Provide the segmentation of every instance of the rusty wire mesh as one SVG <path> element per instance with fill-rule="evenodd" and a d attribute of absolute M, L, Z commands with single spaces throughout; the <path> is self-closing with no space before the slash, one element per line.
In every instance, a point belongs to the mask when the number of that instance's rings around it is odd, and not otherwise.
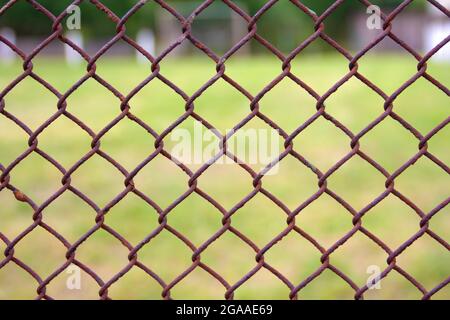
<path fill-rule="evenodd" d="M 201 268 L 223 285 L 226 299 L 233 299 L 236 290 L 262 269 L 269 271 L 288 287 L 290 299 L 297 299 L 300 291 L 328 269 L 338 276 L 354 290 L 356 299 L 362 299 L 369 288 L 367 284 L 357 284 L 346 274 L 331 263 L 330 258 L 336 250 L 357 233 L 363 233 L 387 254 L 387 265 L 381 275 L 382 280 L 395 270 L 421 292 L 423 299 L 429 299 L 450 283 L 450 276 L 429 291 L 416 279 L 396 264 L 396 258 L 426 233 L 448 251 L 450 246 L 446 241 L 429 228 L 429 221 L 449 204 L 449 197 L 429 212 L 424 212 L 411 200 L 395 188 L 395 180 L 409 167 L 423 157 L 428 158 L 446 174 L 450 173 L 449 166 L 428 151 L 428 141 L 449 123 L 449 117 L 424 136 L 394 110 L 394 102 L 405 90 L 422 77 L 449 97 L 450 90 L 427 72 L 427 63 L 450 39 L 449 35 L 431 51 L 422 56 L 392 32 L 392 21 L 414 1 L 405 1 L 388 15 L 383 15 L 384 25 L 377 38 L 356 54 L 352 54 L 326 34 L 326 20 L 345 0 L 334 1 L 319 17 L 299 0 L 289 0 L 298 9 L 309 17 L 316 31 L 286 56 L 258 33 L 257 22 L 278 0 L 263 1 L 263 7 L 252 17 L 231 0 L 222 0 L 225 5 L 248 23 L 248 33 L 223 56 L 218 56 L 192 34 L 191 27 L 194 20 L 215 1 L 205 0 L 186 19 L 164 0 L 153 1 L 178 20 L 182 29 L 182 36 L 155 58 L 126 34 L 126 22 L 149 1 L 141 0 L 123 17 L 118 17 L 98 0 L 89 1 L 98 8 L 98 12 L 117 24 L 117 34 L 94 55 L 90 55 L 64 36 L 61 24 L 67 13 L 55 16 L 35 0 L 27 0 L 31 7 L 46 15 L 53 25 L 53 32 L 29 54 L 23 52 L 6 38 L 0 36 L 0 41 L 12 49 L 23 61 L 23 73 L 0 91 L 0 113 L 19 127 L 29 136 L 28 147 L 13 163 L 0 164 L 0 193 L 12 192 L 17 200 L 26 204 L 33 209 L 32 223 L 15 238 L 9 239 L 2 233 L 0 221 L 0 239 L 6 246 L 0 268 L 11 265 L 21 268 L 35 279 L 37 286 L 37 299 L 51 299 L 46 287 L 71 264 L 75 264 L 94 279 L 99 287 L 100 299 L 109 299 L 108 289 L 134 267 L 139 268 L 160 284 L 163 299 L 171 299 L 171 289 L 196 269 Z M 164 147 L 164 139 L 186 119 L 190 118 L 201 123 L 221 140 L 221 153 L 216 156 L 216 160 L 225 155 L 236 161 L 236 157 L 227 150 L 226 145 L 232 134 L 223 137 L 210 123 L 195 112 L 194 102 L 219 79 L 223 79 L 249 100 L 250 112 L 234 129 L 238 130 L 254 118 L 258 118 L 279 132 L 284 141 L 284 150 L 277 160 L 258 173 L 245 163 L 238 163 L 253 179 L 253 191 L 230 210 L 226 210 L 221 204 L 198 187 L 197 180 L 212 164 L 205 164 L 195 172 L 173 158 Z M 391 95 L 387 94 L 358 71 L 358 61 L 386 38 L 392 39 L 417 61 L 417 72 Z M 299 77 L 291 72 L 291 61 L 318 38 L 325 41 L 349 62 L 349 71 L 323 95 L 319 94 Z M 352 78 L 357 79 L 385 101 L 379 116 L 360 132 L 354 133 L 326 111 L 326 100 Z M 394 172 L 389 172 L 361 149 L 358 141 L 387 118 L 393 119 L 415 136 L 418 144 L 417 153 Z M 255 97 L 225 73 L 227 60 L 251 40 L 256 40 L 279 59 L 283 71 Z M 285 78 L 289 78 L 316 100 L 317 113 L 291 133 L 286 132 L 260 110 L 259 101 Z M 393 195 L 417 213 L 421 220 L 416 233 L 398 247 L 392 248 L 365 228 L 361 222 L 365 214 L 389 195 Z M 360 157 L 386 178 L 384 192 L 361 210 L 357 210 L 327 186 L 327 179 L 354 157 Z M 293 140 L 320 117 L 330 122 L 352 141 L 347 155 L 325 172 L 320 171 L 298 151 L 293 148 Z M 123 40 L 146 57 L 152 66 L 152 73 L 126 96 L 96 73 L 96 62 L 116 43 Z M 353 229 L 327 249 L 295 223 L 296 216 L 324 194 L 328 194 L 353 216 Z M 185 101 L 185 113 L 159 134 L 133 114 L 128 101 L 154 79 L 162 81 Z M 159 65 L 164 58 L 184 42 L 190 42 L 216 64 L 217 73 L 190 97 L 161 73 Z M 292 156 L 314 173 L 318 180 L 318 190 L 294 210 L 289 210 L 280 199 L 264 188 L 264 174 L 288 155 Z M 59 41 L 77 51 L 88 64 L 87 73 L 66 92 L 60 92 L 33 71 L 33 59 L 53 41 Z M 286 213 L 286 229 L 263 247 L 259 247 L 232 225 L 232 216 L 258 194 L 263 195 Z M 189 178 L 188 187 L 184 194 L 166 208 L 162 208 L 134 185 L 133 179 L 159 154 L 174 162 Z M 105 135 L 124 118 L 132 120 L 154 137 L 156 150 L 130 172 L 100 148 L 100 142 Z M 97 134 L 69 111 L 66 100 L 89 79 L 93 79 L 120 99 L 120 114 Z M 278 270 L 265 261 L 265 254 L 278 242 L 290 233 L 296 233 L 312 244 L 321 254 L 321 266 L 300 283 L 293 283 Z M 170 212 L 194 192 L 221 212 L 223 227 L 200 246 L 196 246 L 180 231 L 170 226 Z M 124 177 L 125 189 L 104 207 L 100 207 L 90 198 L 71 184 L 71 175 L 95 154 L 110 162 Z M 105 223 L 105 215 L 129 193 L 134 193 L 159 213 L 159 226 L 135 247 L 127 239 Z M 41 84 L 59 100 L 54 114 L 34 131 L 8 110 L 4 97 L 25 78 L 31 78 Z M 225 278 L 202 261 L 201 254 L 226 233 L 234 233 L 255 252 L 256 264 L 252 270 L 235 283 L 229 283 Z M 165 230 L 180 238 L 192 252 L 192 265 L 169 282 L 165 282 L 159 275 L 139 260 L 139 251 Z M 39 136 L 60 117 L 66 117 L 92 138 L 91 150 L 70 168 L 66 168 L 39 147 Z M 76 195 L 96 212 L 95 226 L 72 244 L 42 219 L 46 208 L 65 192 Z M 111 279 L 102 279 L 93 268 L 77 259 L 77 249 L 100 228 L 112 235 L 129 251 L 128 264 Z M 32 154 L 37 154 L 58 170 L 63 175 L 60 189 L 40 205 L 10 182 L 16 166 Z M 66 261 L 48 277 L 44 278 L 15 255 L 15 247 L 37 228 L 42 228 L 67 248 Z M 435 0 L 427 1 L 449 18 L 450 11 Z M 0 8 L 0 17 L 18 1 L 12 0 Z M 369 1 L 360 0 L 363 7 L 372 5 Z M 79 5 L 84 0 L 75 0 L 72 4 Z"/>

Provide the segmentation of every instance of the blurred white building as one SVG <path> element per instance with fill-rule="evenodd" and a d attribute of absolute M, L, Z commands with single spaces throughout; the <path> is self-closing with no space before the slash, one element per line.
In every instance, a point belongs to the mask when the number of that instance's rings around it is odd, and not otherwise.
<path fill-rule="evenodd" d="M 5 44 L 4 43 L 0 41 L 0 58 L 2 62 L 6 63 L 10 63 L 15 60 L 16 56 L 17 56 L 15 52 Z M 16 36 L 13 30 L 9 28 L 4 28 L 0 30 L 0 35 L 7 40 L 13 44 L 16 44 Z"/>
<path fill-rule="evenodd" d="M 450 19 L 446 16 L 437 8 L 429 3 L 428 4 L 428 13 L 431 18 L 430 23 L 426 26 L 425 31 L 425 41 L 424 45 L 426 51 L 430 51 L 435 47 L 447 37 L 450 36 Z M 439 50 L 433 58 L 439 60 L 450 61 L 450 41 L 445 46 Z M 450 9 L 450 0 L 439 0 L 438 2 L 442 4 L 445 8 Z"/>
<path fill-rule="evenodd" d="M 442 12 L 430 3 L 427 3 L 427 10 L 424 12 L 411 10 L 411 11 L 406 10 L 396 17 L 392 23 L 392 32 L 396 35 L 408 45 L 420 53 L 424 54 L 430 51 L 450 35 L 450 19 Z M 379 35 L 381 31 L 376 29 L 371 30 L 367 28 L 366 22 L 368 17 L 367 14 L 359 13 L 354 18 L 349 33 L 351 36 L 351 46 L 354 50 L 359 51 L 367 45 Z M 405 50 L 387 36 L 386 38 L 375 47 L 374 51 L 397 51 L 402 52 Z M 450 42 L 443 47 L 432 58 L 433 61 L 446 61 L 450 62 Z M 450 0 L 438 0 L 438 2 L 448 9 L 450 9 Z"/>

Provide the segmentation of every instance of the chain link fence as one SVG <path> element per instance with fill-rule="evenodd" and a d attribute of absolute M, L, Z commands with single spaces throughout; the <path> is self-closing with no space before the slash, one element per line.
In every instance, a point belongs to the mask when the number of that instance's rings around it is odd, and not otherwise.
<path fill-rule="evenodd" d="M 418 53 L 393 32 L 392 23 L 413 1 L 404 1 L 390 13 L 382 16 L 383 25 L 377 37 L 356 54 L 352 54 L 326 33 L 327 19 L 345 0 L 335 1 L 320 16 L 298 0 L 290 0 L 297 10 L 308 16 L 315 31 L 286 56 L 258 33 L 258 22 L 278 1 L 261 1 L 262 6 L 253 17 L 231 0 L 221 1 L 233 12 L 248 24 L 248 33 L 223 56 L 218 56 L 192 34 L 192 23 L 215 1 L 205 0 L 187 18 L 180 14 L 167 0 L 140 1 L 120 18 L 99 0 L 90 0 L 98 9 L 98 13 L 116 24 L 116 35 L 94 55 L 90 55 L 64 35 L 62 24 L 68 13 L 64 12 L 57 17 L 36 0 L 27 0 L 31 7 L 48 17 L 54 31 L 28 54 L 0 35 L 0 42 L 9 47 L 23 62 L 23 72 L 0 91 L 0 114 L 28 135 L 28 148 L 10 163 L 0 163 L 0 194 L 12 193 L 17 201 L 29 206 L 33 212 L 29 225 L 13 238 L 2 233 L 2 223 L 0 219 L 0 240 L 4 245 L 4 257 L 0 259 L 0 270 L 11 266 L 21 269 L 33 278 L 37 288 L 37 299 L 53 299 L 47 288 L 72 265 L 76 265 L 98 284 L 100 299 L 110 299 L 109 290 L 123 278 L 131 269 L 138 268 L 160 285 L 162 298 L 171 299 L 174 288 L 197 269 L 202 269 L 222 285 L 225 299 L 233 299 L 237 290 L 253 277 L 264 270 L 277 278 L 289 291 L 287 298 L 295 300 L 301 297 L 302 290 L 316 280 L 326 270 L 331 271 L 353 290 L 355 299 L 363 299 L 372 284 L 355 282 L 350 275 L 333 264 L 333 254 L 357 234 L 362 234 L 385 252 L 387 265 L 381 269 L 380 282 L 396 272 L 419 291 L 423 299 L 429 299 L 449 285 L 450 276 L 428 289 L 416 278 L 398 265 L 397 259 L 413 244 L 426 234 L 448 253 L 450 245 L 430 228 L 430 221 L 439 213 L 443 214 L 450 200 L 446 199 L 430 211 L 424 211 L 396 187 L 396 180 L 420 159 L 427 158 L 446 176 L 450 173 L 448 165 L 429 151 L 429 141 L 449 124 L 450 116 L 424 135 L 395 111 L 396 99 L 419 79 L 424 79 L 448 97 L 450 90 L 429 73 L 427 62 L 450 41 L 449 35 L 433 49 L 424 55 Z M 253 190 L 243 199 L 229 210 L 199 187 L 197 181 L 212 166 L 212 162 L 204 164 L 196 171 L 175 159 L 165 147 L 165 139 L 187 119 L 196 120 L 220 139 L 220 152 L 214 160 L 227 156 L 247 172 L 252 180 Z M 417 71 L 392 94 L 386 93 L 359 71 L 360 60 L 386 38 L 393 39 L 417 64 Z M 292 71 L 291 62 L 313 43 L 320 39 L 326 42 L 348 61 L 348 72 L 324 94 L 320 94 Z M 252 119 L 259 119 L 279 133 L 284 142 L 282 154 L 259 172 L 240 160 L 227 149 L 227 142 Z M 183 34 L 157 56 L 150 54 L 126 33 L 127 20 L 151 1 L 179 21 Z M 291 133 L 287 132 L 261 110 L 259 101 L 287 77 L 298 85 L 298 89 L 306 91 L 316 102 L 316 113 Z M 327 101 L 346 83 L 355 78 L 383 100 L 379 115 L 361 131 L 353 132 L 326 110 Z M 225 136 L 195 110 L 195 101 L 221 78 L 248 99 L 249 113 L 235 128 L 233 133 Z M 415 155 L 393 171 L 388 171 L 363 150 L 359 141 L 387 119 L 392 119 L 415 137 L 418 146 Z M 359 211 L 328 186 L 327 180 L 355 156 L 360 158 L 385 177 L 384 191 Z M 145 56 L 151 66 L 151 74 L 126 96 L 97 73 L 97 61 L 118 41 L 123 41 Z M 252 95 L 244 86 L 226 73 L 227 61 L 250 41 L 256 41 L 271 52 L 279 61 L 281 73 L 256 95 Z M 384 241 L 365 228 L 363 221 L 365 214 L 389 196 L 394 196 L 416 213 L 421 219 L 416 232 L 397 247 L 390 247 Z M 346 155 L 325 172 L 321 171 L 294 147 L 293 140 L 319 119 L 324 120 L 336 127 L 350 140 L 350 147 Z M 318 190 L 293 211 L 264 186 L 265 174 L 289 155 L 317 176 Z M 191 43 L 216 65 L 216 74 L 192 95 L 186 93 L 161 72 L 160 64 L 170 54 L 186 41 Z M 185 112 L 162 132 L 158 133 L 134 113 L 130 100 L 157 78 L 185 101 Z M 352 216 L 353 228 L 330 246 L 325 246 L 303 229 L 295 220 L 309 206 L 325 194 L 332 198 Z M 87 62 L 87 72 L 65 92 L 60 92 L 35 71 L 33 60 L 54 40 L 72 48 Z M 155 141 L 155 151 L 131 171 L 126 170 L 120 163 L 102 149 L 101 140 L 126 117 L 149 133 Z M 285 213 L 286 228 L 264 246 L 258 246 L 233 225 L 233 216 L 257 195 L 265 197 Z M 67 101 L 87 80 L 95 80 L 120 100 L 120 114 L 97 133 L 70 111 Z M 164 209 L 135 185 L 134 180 L 157 156 L 162 156 L 176 165 L 189 179 L 186 192 Z M 320 254 L 320 266 L 300 282 L 295 282 L 265 260 L 265 256 L 275 245 L 293 233 L 307 240 Z M 220 211 L 222 227 L 198 247 L 180 230 L 171 227 L 171 212 L 194 193 Z M 125 188 L 105 206 L 100 206 L 89 196 L 72 184 L 72 175 L 95 155 L 100 156 L 115 167 L 123 177 Z M 91 149 L 71 167 L 65 167 L 39 146 L 39 137 L 59 118 L 67 118 L 92 139 Z M 36 129 L 32 129 L 9 109 L 5 99 L 23 80 L 32 78 L 58 99 L 56 111 Z M 105 222 L 108 213 L 129 194 L 133 194 L 144 201 L 158 213 L 158 226 L 136 245 Z M 73 243 L 44 220 L 46 208 L 65 193 L 72 193 L 96 212 L 95 225 Z M 165 279 L 139 258 L 140 251 L 151 244 L 165 230 L 181 240 L 192 253 L 192 264 L 174 279 Z M 214 243 L 230 232 L 241 240 L 254 252 L 255 266 L 235 283 L 202 260 L 202 255 Z M 32 155 L 37 155 L 59 171 L 62 176 L 60 188 L 43 202 L 38 203 L 13 183 L 15 167 Z M 95 267 L 78 259 L 77 254 L 83 244 L 101 230 L 116 238 L 128 252 L 128 263 L 111 278 L 105 279 L 98 274 Z M 42 275 L 17 255 L 15 249 L 21 242 L 38 229 L 47 233 L 66 248 L 66 261 L 49 275 Z M 429 0 L 430 4 L 449 19 L 450 11 L 437 1 Z M 8 12 L 18 0 L 10 0 L 0 8 L 0 17 Z M 362 11 L 373 4 L 368 1 L 360 0 Z M 84 1 L 76 0 L 72 5 L 79 5 Z"/>

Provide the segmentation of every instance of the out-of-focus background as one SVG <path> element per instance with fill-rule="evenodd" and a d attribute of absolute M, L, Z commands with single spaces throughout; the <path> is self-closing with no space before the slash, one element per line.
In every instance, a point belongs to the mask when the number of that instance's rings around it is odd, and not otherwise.
<path fill-rule="evenodd" d="M 412 2 L 395 20 L 393 26 L 396 33 L 413 48 L 419 50 L 428 50 L 449 33 L 448 19 L 446 15 L 424 0 L 418 0 Z M 282 51 L 289 52 L 314 31 L 314 27 L 309 17 L 288 1 L 280 1 L 267 12 L 257 22 L 258 32 Z M 196 18 L 192 26 L 194 35 L 218 53 L 228 50 L 247 33 L 247 24 L 240 16 L 221 1 L 216 1 Z M 181 33 L 180 23 L 170 14 L 151 0 L 129 19 L 126 25 L 128 35 L 139 40 L 152 52 L 152 41 L 155 52 L 163 51 Z M 370 30 L 365 26 L 368 16 L 366 7 L 358 1 L 345 1 L 326 20 L 326 33 L 350 49 L 358 50 L 378 34 L 376 30 Z M 2 14 L 0 22 L 3 34 L 9 38 L 14 37 L 23 50 L 31 50 L 51 32 L 52 25 L 46 16 L 35 10 L 30 10 L 30 5 L 25 1 L 19 1 Z M 84 1 L 79 7 L 81 11 L 81 29 L 77 32 L 70 32 L 65 35 L 82 45 L 88 52 L 95 52 L 116 33 L 116 24 L 110 21 L 106 14 L 101 12 L 90 1 Z M 166 2 L 186 17 L 202 2 L 197 0 L 170 0 Z M 137 1 L 131 0 L 117 1 L 113 0 L 101 1 L 118 16 L 122 17 Z M 58 15 L 70 5 L 71 1 L 58 1 L 44 0 L 39 2 L 53 14 Z M 261 0 L 233 1 L 252 16 L 261 8 L 265 1 Z M 301 2 L 319 15 L 335 1 L 320 1 L 307 0 Z M 108 55 L 134 55 L 136 51 L 125 43 L 121 41 L 108 51 Z M 49 55 L 58 55 L 64 52 L 65 47 L 61 42 L 55 41 L 47 46 L 42 54 Z M 268 52 L 261 45 L 253 42 L 239 51 L 243 54 L 262 54 Z M 401 0 L 371 1 L 388 13 L 402 2 Z M 383 51 L 398 51 L 402 50 L 392 41 L 387 39 L 375 49 Z M 198 50 L 186 44 L 172 54 L 198 53 Z M 311 46 L 311 50 L 326 50 L 330 47 L 323 42 L 318 41 Z M 440 56 L 448 55 L 449 49 L 442 49 Z M 439 0 L 444 7 L 448 7 L 448 0 Z M 73 25 L 74 20 L 69 16 L 69 24 Z"/>
<path fill-rule="evenodd" d="M 417 60 L 392 40 L 386 39 L 359 61 L 359 71 L 389 96 L 417 72 Z M 415 50 L 423 55 L 450 34 L 450 19 L 424 1 L 415 1 L 393 21 L 393 32 Z M 395 111 L 425 136 L 449 116 L 449 97 L 422 77 L 398 97 L 394 104 Z M 326 101 L 327 111 L 356 134 L 383 113 L 383 99 L 354 77 Z M 361 139 L 361 149 L 392 173 L 418 152 L 419 141 L 393 118 L 387 118 Z M 322 95 L 348 72 L 348 60 L 319 38 L 292 61 L 292 72 Z M 427 158 L 422 158 L 395 180 L 395 187 L 427 214 L 449 196 L 449 175 Z M 257 21 L 258 33 L 287 55 L 315 31 L 311 19 L 287 1 L 280 1 Z M 272 119 L 289 134 L 316 113 L 316 100 L 287 77 L 260 100 L 261 112 Z M 394 250 L 419 230 L 420 218 L 416 212 L 391 194 L 363 217 L 363 225 Z M 226 73 L 254 96 L 281 73 L 281 61 L 253 39 L 226 62 Z M 359 211 L 384 191 L 386 178 L 361 158 L 355 157 L 328 179 L 328 187 Z M 350 138 L 321 117 L 293 141 L 295 149 L 324 173 L 350 151 Z M 220 56 L 247 34 L 247 23 L 219 0 L 195 18 L 192 34 Z M 181 23 L 151 0 L 126 23 L 128 34 L 154 55 L 158 55 L 181 35 Z M 397 263 L 430 291 L 449 276 L 450 258 L 447 249 L 425 234 L 397 258 Z M 160 72 L 190 96 L 216 74 L 215 63 L 187 40 L 160 63 Z M 155 78 L 130 101 L 131 111 L 158 132 L 162 132 L 184 113 L 186 102 L 165 84 Z M 299 214 L 295 222 L 327 249 L 353 227 L 351 214 L 329 196 L 323 195 Z M 124 41 L 119 41 L 97 61 L 97 73 L 125 96 L 151 73 L 150 64 Z M 220 79 L 194 102 L 196 112 L 222 131 L 232 128 L 251 112 L 248 98 Z M 19 1 L 0 15 L 0 34 L 28 54 L 52 32 L 52 22 L 25 1 Z M 262 248 L 286 228 L 286 214 L 260 193 L 232 217 L 232 225 Z M 265 261 L 297 285 L 320 267 L 320 252 L 298 234 L 291 233 L 265 254 Z M 154 137 L 126 117 L 101 139 L 101 148 L 130 172 L 154 150 Z M 83 121 L 98 133 L 120 113 L 120 100 L 91 78 L 69 97 L 67 110 Z M 199 247 L 221 228 L 221 213 L 198 195 L 193 194 L 169 213 L 168 223 Z M 188 189 L 188 176 L 172 162 L 159 155 L 134 178 L 136 186 L 164 209 Z M 27 77 L 5 96 L 5 109 L 34 130 L 56 112 L 58 99 L 33 79 Z M 38 136 L 39 147 L 68 169 L 90 151 L 92 139 L 67 117 L 61 116 Z M 63 94 L 86 73 L 86 62 L 56 39 L 33 59 L 34 71 Z M 203 262 L 233 284 L 255 267 L 255 252 L 244 242 L 227 231 L 200 256 Z M 357 1 L 347 1 L 325 20 L 326 32 L 354 55 L 382 31 L 368 29 L 366 8 Z M 264 186 L 293 210 L 318 190 L 317 176 L 290 155 L 281 162 L 278 173 L 264 178 Z M 190 267 L 192 252 L 181 240 L 165 230 L 139 252 L 139 259 L 168 283 Z M 118 170 L 96 154 L 72 174 L 72 185 L 85 193 L 101 208 L 124 189 L 124 177 Z M 331 262 L 361 287 L 367 282 L 369 266 L 386 267 L 387 254 L 362 233 L 358 233 L 331 255 Z M 44 220 L 73 244 L 95 224 L 95 211 L 68 190 L 43 211 Z M 106 215 L 105 223 L 135 245 L 158 226 L 158 216 L 154 209 L 133 194 L 129 194 Z M 34 152 L 11 171 L 11 183 L 40 205 L 61 187 L 61 172 Z M 199 186 L 228 210 L 253 190 L 252 177 L 237 165 L 213 165 L 198 180 Z M 65 262 L 66 247 L 39 226 L 15 246 L 14 254 L 45 279 Z M 127 265 L 128 250 L 107 232 L 100 230 L 79 247 L 76 258 L 90 267 L 106 282 Z M 67 35 L 92 56 L 116 34 L 116 24 L 88 1 L 81 4 L 81 30 L 67 30 Z M 10 191 L 0 191 L 0 231 L 11 240 L 32 224 L 33 211 L 25 204 L 18 202 Z M 162 288 L 141 270 L 134 268 L 108 290 L 112 298 L 158 299 Z M 269 271 L 263 269 L 234 292 L 237 299 L 287 299 L 289 289 Z M 225 290 L 212 276 L 198 268 L 171 290 L 173 298 L 222 298 Z M 0 298 L 33 298 L 36 294 L 36 281 L 12 262 L 0 269 Z M 355 293 L 343 280 L 327 270 L 298 294 L 303 299 L 351 299 Z M 6 167 L 28 148 L 28 135 L 9 119 L 0 114 L 0 163 Z M 423 295 L 404 278 L 393 270 L 382 282 L 380 290 L 369 290 L 365 298 L 416 299 Z M 83 272 L 81 291 L 66 288 L 67 273 L 63 272 L 47 286 L 47 293 L 56 299 L 98 298 L 98 285 Z M 23 72 L 22 63 L 12 51 L 0 42 L 0 91 Z M 429 61 L 427 72 L 448 88 L 450 84 L 450 49 L 448 44 Z M 429 151 L 448 166 L 450 162 L 448 147 L 450 132 L 447 126 L 429 141 Z M 443 208 L 430 222 L 430 228 L 446 241 L 450 240 L 449 208 Z M 202 1 L 165 1 L 187 17 Z M 136 1 L 104 1 L 118 17 L 123 16 Z M 39 0 L 41 4 L 56 15 L 69 5 L 70 1 Z M 319 15 L 335 1 L 301 1 Z M 266 1 L 248 0 L 235 3 L 253 15 Z M 388 13 L 403 1 L 373 1 Z M 252 120 L 245 128 L 270 128 L 260 120 Z M 450 299 L 448 285 L 433 298 Z M 192 130 L 194 120 L 190 118 L 178 127 Z M 168 151 L 173 144 L 168 137 L 165 144 Z M 200 166 L 187 164 L 193 171 Z M 0 252 L 6 245 L 0 241 Z M 440 2 L 449 9 L 448 1 Z"/>

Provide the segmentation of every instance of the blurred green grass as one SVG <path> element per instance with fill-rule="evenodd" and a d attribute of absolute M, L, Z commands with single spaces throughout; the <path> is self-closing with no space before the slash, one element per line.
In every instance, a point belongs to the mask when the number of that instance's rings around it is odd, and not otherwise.
<path fill-rule="evenodd" d="M 395 100 L 394 110 L 425 135 L 449 116 L 449 97 L 425 80 L 420 79 Z M 383 100 L 358 80 L 352 79 L 326 101 L 327 111 L 356 134 L 383 112 Z M 361 139 L 361 149 L 392 173 L 418 151 L 418 140 L 393 119 L 388 118 Z M 391 194 L 363 217 L 363 226 L 380 238 L 393 250 L 419 230 L 420 217 L 404 203 Z M 426 213 L 448 198 L 449 176 L 428 159 L 422 158 L 396 180 L 395 187 Z M 359 211 L 384 191 L 385 178 L 365 161 L 356 156 L 328 179 L 328 186 Z M 350 139 L 322 117 L 294 140 L 295 149 L 324 173 L 350 151 Z M 286 78 L 260 101 L 261 111 L 290 133 L 315 113 L 315 101 L 292 81 Z M 296 220 L 298 226 L 313 236 L 323 247 L 328 248 L 352 228 L 352 215 L 330 197 L 323 195 L 300 213 Z M 450 258 L 447 250 L 426 234 L 397 258 L 397 263 L 430 290 L 449 276 Z M 265 254 L 265 261 L 297 285 L 320 266 L 320 252 L 298 234 L 291 233 Z M 258 195 L 232 217 L 232 225 L 262 248 L 286 227 L 286 214 L 263 195 Z M 130 101 L 131 111 L 160 133 L 184 112 L 184 101 L 156 78 Z M 249 113 L 249 101 L 222 79 L 196 99 L 195 111 L 221 130 L 230 129 Z M 125 118 L 102 138 L 101 149 L 131 171 L 154 150 L 154 140 L 144 129 Z M 158 155 L 135 179 L 136 186 L 164 209 L 188 189 L 188 177 L 170 161 Z M 221 228 L 221 216 L 218 210 L 194 193 L 169 214 L 168 223 L 199 246 Z M 120 103 L 111 93 L 91 79 L 69 97 L 67 110 L 98 132 L 120 113 Z M 281 162 L 278 174 L 264 178 L 262 185 L 293 210 L 318 190 L 317 177 L 294 158 L 288 157 Z M 203 261 L 233 285 L 255 266 L 255 253 L 246 243 L 227 232 L 201 255 Z M 91 138 L 64 115 L 50 125 L 39 137 L 39 147 L 58 161 L 67 169 L 90 150 Z M 139 252 L 139 259 L 169 283 L 191 265 L 192 251 L 175 236 L 165 230 Z M 34 130 L 56 111 L 57 99 L 34 80 L 27 78 L 5 97 L 6 109 Z M 72 184 L 102 207 L 124 189 L 123 177 L 110 163 L 95 155 L 72 175 Z M 95 211 L 73 194 L 66 192 L 43 211 L 43 220 L 73 243 L 95 224 Z M 129 194 L 106 215 L 106 223 L 135 245 L 158 226 L 157 212 L 134 194 Z M 362 287 L 368 277 L 367 268 L 374 264 L 386 268 L 387 254 L 360 232 L 331 255 L 331 262 Z M 106 282 L 127 265 L 128 252 L 119 241 L 104 231 L 98 231 L 77 250 L 77 259 L 90 267 Z M 39 205 L 60 188 L 62 175 L 44 159 L 33 153 L 11 172 L 11 182 Z M 252 178 L 236 165 L 215 165 L 199 178 L 198 185 L 228 210 L 252 191 Z M 29 265 L 44 279 L 65 262 L 65 248 L 43 229 L 37 228 L 15 247 L 15 256 Z M 359 71 L 389 95 L 416 72 L 414 60 L 398 55 L 370 55 L 361 59 Z M 334 54 L 299 57 L 292 63 L 292 72 L 322 94 L 348 72 L 348 62 Z M 232 58 L 226 65 L 226 73 L 254 95 L 281 72 L 281 63 L 274 58 L 261 56 L 249 58 Z M 215 65 L 203 58 L 170 59 L 161 63 L 161 73 L 190 95 L 215 74 Z M 98 62 L 97 73 L 125 95 L 150 74 L 149 66 L 140 65 L 131 60 L 107 58 Z M 111 298 L 158 299 L 161 293 L 159 285 L 141 270 L 134 268 L 109 289 Z M 11 240 L 32 223 L 32 209 L 16 201 L 8 190 L 0 193 L 0 231 Z M 66 90 L 86 72 L 84 66 L 68 66 L 61 60 L 36 57 L 33 70 L 61 92 Z M 198 267 L 196 270 L 171 290 L 173 298 L 222 298 L 225 290 L 220 283 Z M 235 297 L 241 299 L 286 299 L 290 291 L 278 278 L 263 269 L 236 291 Z M 301 299 L 352 299 L 354 291 L 342 280 L 328 270 L 298 294 Z M 11 263 L 0 270 L 0 298 L 30 298 L 35 296 L 36 284 L 29 275 Z M 15 124 L 1 115 L 0 120 L 0 164 L 8 165 L 27 148 L 27 135 Z M 414 299 L 422 295 L 405 279 L 394 271 L 382 283 L 382 289 L 369 291 L 365 298 Z M 84 273 L 81 291 L 70 291 L 64 286 L 68 274 L 62 273 L 47 287 L 47 293 L 56 298 L 97 298 L 98 286 Z M 450 132 L 448 125 L 429 141 L 429 151 L 449 166 L 450 160 L 448 145 Z M 450 242 L 449 208 L 445 208 L 431 220 L 429 228 Z M 0 89 L 22 72 L 20 64 L 0 65 Z M 450 64 L 430 63 L 428 72 L 450 87 Z M 268 128 L 261 120 L 253 120 L 244 128 Z M 434 298 L 450 299 L 450 288 L 443 288 Z M 190 130 L 194 121 L 189 119 L 179 126 Z M 173 144 L 168 137 L 165 142 L 168 151 Z M 187 165 L 195 170 L 200 165 Z"/>

